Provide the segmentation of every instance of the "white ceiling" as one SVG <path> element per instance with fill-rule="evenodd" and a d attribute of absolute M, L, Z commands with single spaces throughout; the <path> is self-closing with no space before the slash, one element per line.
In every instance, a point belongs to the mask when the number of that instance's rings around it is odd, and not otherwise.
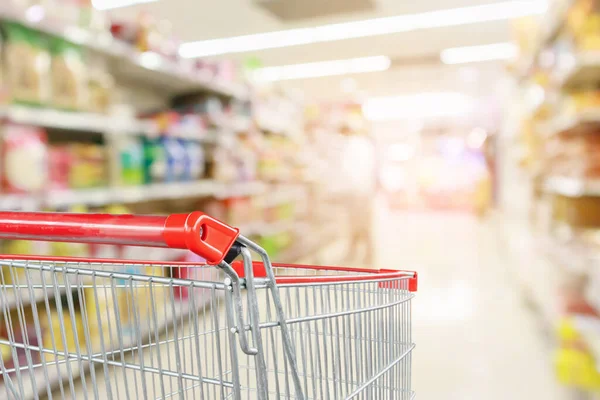
<path fill-rule="evenodd" d="M 162 0 L 157 2 L 113 11 L 114 16 L 131 17 L 141 10 L 148 10 L 153 14 L 172 21 L 175 33 L 184 41 L 190 41 L 225 37 L 387 16 L 415 13 L 500 2 L 502 0 L 426 0 L 415 1 L 401 0 L 375 0 L 377 7 L 375 11 L 335 17 L 313 19 L 299 23 L 287 23 L 280 21 L 264 10 L 252 4 L 252 0 Z M 224 57 L 240 61 L 252 56 L 258 57 L 265 66 L 279 65 L 377 55 L 387 55 L 394 59 L 408 60 L 426 56 L 436 57 L 441 50 L 450 47 L 486 44 L 510 40 L 510 21 L 495 21 L 480 24 L 424 30 L 381 36 L 258 51 L 253 53 L 233 54 Z M 493 90 L 492 84 L 504 73 L 497 65 L 483 64 L 471 65 L 467 68 L 426 65 L 403 68 L 394 63 L 394 68 L 386 72 L 353 75 L 359 89 L 365 91 L 370 95 L 384 95 L 400 92 L 427 90 L 468 90 L 474 86 L 478 91 Z M 308 96 L 319 98 L 342 96 L 339 77 L 286 82 L 285 85 L 304 89 Z M 474 68 L 481 71 L 473 74 Z"/>

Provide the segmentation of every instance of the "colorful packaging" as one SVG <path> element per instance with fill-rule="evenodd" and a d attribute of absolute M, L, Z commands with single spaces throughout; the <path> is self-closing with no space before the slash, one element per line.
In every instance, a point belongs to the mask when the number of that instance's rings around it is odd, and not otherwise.
<path fill-rule="evenodd" d="M 203 148 L 201 144 L 195 141 L 185 140 L 180 140 L 185 150 L 186 155 L 185 158 L 185 163 L 184 180 L 194 181 L 202 178 L 205 172 L 205 157 Z"/>
<path fill-rule="evenodd" d="M 167 157 L 165 148 L 162 145 L 159 139 L 144 138 L 143 141 L 144 165 L 144 183 L 156 183 L 165 182 L 167 169 Z"/>
<path fill-rule="evenodd" d="M 124 185 L 140 185 L 144 183 L 144 144 L 140 139 L 133 137 L 121 138 L 119 142 L 120 165 L 121 169 L 120 174 L 120 183 Z"/>
<path fill-rule="evenodd" d="M 64 40 L 56 38 L 52 41 L 51 84 L 52 88 L 51 93 L 51 102 L 53 106 L 64 109 L 75 110 L 85 109 L 87 102 L 87 78 L 86 69 L 80 48 Z"/>
<path fill-rule="evenodd" d="M 165 150 L 166 158 L 165 182 L 174 182 L 181 181 L 185 178 L 186 160 L 186 153 L 185 148 L 178 139 L 165 137 L 160 139 L 160 142 Z"/>
<path fill-rule="evenodd" d="M 15 23 L 4 23 L 3 26 L 6 39 L 3 55 L 5 76 L 12 100 L 18 102 L 29 104 L 42 104 L 49 100 L 49 91 L 50 55 L 47 49 L 46 38 L 38 32 Z"/>
<path fill-rule="evenodd" d="M 75 311 L 73 319 L 70 314 L 64 311 L 61 319 L 57 311 L 53 311 L 49 318 L 41 318 L 41 323 L 43 332 L 42 346 L 47 349 L 54 349 L 58 352 L 65 352 L 65 349 L 72 353 L 76 352 L 81 342 L 85 337 L 84 329 L 80 313 Z M 51 353 L 44 353 L 46 361 L 55 361 L 55 355 Z M 64 340 L 55 340 L 57 331 L 64 335 Z M 63 302 L 63 311 L 69 307 L 65 297 L 61 299 Z M 78 305 L 78 300 L 73 299 L 74 303 Z M 54 341 L 53 338 L 53 331 L 54 333 Z M 59 356 L 59 359 L 64 357 Z M 50 323 L 52 328 L 50 330 Z"/>
<path fill-rule="evenodd" d="M 107 113 L 112 102 L 112 95 L 114 87 L 114 78 L 109 73 L 102 69 L 91 67 L 88 82 L 88 110 L 97 113 Z"/>
<path fill-rule="evenodd" d="M 54 190 L 61 190 L 68 189 L 69 185 L 70 169 L 71 169 L 72 161 L 71 153 L 67 146 L 51 146 L 49 149 L 49 189 Z"/>
<path fill-rule="evenodd" d="M 103 187 L 107 186 L 107 170 L 106 155 L 104 146 L 92 144 L 73 144 L 69 146 L 72 158 L 72 166 L 70 170 L 69 182 L 70 188 L 82 188 Z"/>
<path fill-rule="evenodd" d="M 4 130 L 3 163 L 2 180 L 3 188 L 6 192 L 13 193 L 33 193 L 42 191 L 45 187 L 48 177 L 48 154 L 47 137 L 46 133 L 43 129 L 13 124 L 6 124 Z"/>

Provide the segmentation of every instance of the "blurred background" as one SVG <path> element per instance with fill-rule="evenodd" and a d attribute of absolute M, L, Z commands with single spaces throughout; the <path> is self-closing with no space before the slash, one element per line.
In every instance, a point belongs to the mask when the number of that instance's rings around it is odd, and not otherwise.
<path fill-rule="evenodd" d="M 414 331 L 413 386 L 420 399 L 600 399 L 600 230 L 600 131 L 600 0 L 421 0 L 223 0 L 216 2 L 176 0 L 1 0 L 0 5 L 0 209 L 161 214 L 201 210 L 238 227 L 281 262 L 418 270 L 421 284 L 412 311 Z M 191 255 L 173 250 L 3 241 L 3 253 L 164 260 L 194 260 Z M 53 388 L 68 377 L 59 375 L 46 377 Z"/>

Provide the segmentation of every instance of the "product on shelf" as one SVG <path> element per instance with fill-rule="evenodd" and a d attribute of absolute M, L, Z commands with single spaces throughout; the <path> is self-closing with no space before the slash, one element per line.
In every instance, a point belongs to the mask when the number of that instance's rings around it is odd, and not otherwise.
<path fill-rule="evenodd" d="M 165 148 L 158 139 L 144 138 L 143 140 L 144 154 L 144 183 L 153 183 L 164 182 L 166 181 L 167 161 L 167 157 Z"/>
<path fill-rule="evenodd" d="M 186 165 L 186 153 L 185 148 L 179 140 L 175 138 L 163 137 L 159 141 L 165 151 L 166 159 L 165 182 L 176 182 L 184 180 Z"/>
<path fill-rule="evenodd" d="M 553 212 L 553 218 L 555 221 L 565 223 L 571 226 L 584 228 L 585 227 L 591 228 L 600 226 L 600 197 L 570 197 L 555 195 L 552 200 Z"/>
<path fill-rule="evenodd" d="M 41 346 L 40 339 L 37 334 L 30 310 L 23 310 L 23 314 L 19 315 L 14 311 L 10 312 L 11 329 L 8 331 L 9 322 L 3 320 L 6 314 L 3 312 L 0 318 L 0 338 L 8 338 L 17 343 L 27 343 L 32 346 Z M 9 369 L 18 368 L 40 362 L 40 352 L 32 351 L 28 351 L 25 349 L 8 346 L 14 351 L 7 351 L 5 346 L 0 346 L 0 353 L 2 357 L 3 368 Z M 28 357 L 31 357 L 30 362 Z"/>
<path fill-rule="evenodd" d="M 87 69 L 83 60 L 81 48 L 70 43 L 62 39 L 53 38 L 51 48 L 52 59 L 51 66 L 51 103 L 54 107 L 72 110 L 78 110 L 85 109 L 88 98 L 88 84 Z"/>
<path fill-rule="evenodd" d="M 41 104 L 49 101 L 49 91 L 50 57 L 47 47 L 47 38 L 37 32 L 15 23 L 2 23 L 5 40 L 3 54 L 3 60 L 6 83 L 13 101 L 31 104 Z"/>
<path fill-rule="evenodd" d="M 589 390 L 598 390 L 600 387 L 600 375 L 596 367 L 596 363 L 585 342 L 575 325 L 573 317 L 565 317 L 560 320 L 558 329 L 559 347 L 556 352 L 554 360 L 557 378 L 560 383 L 569 386 Z"/>
<path fill-rule="evenodd" d="M 3 149 L 2 153 L 3 157 L 2 179 L 3 185 L 3 191 L 11 193 L 32 193 L 39 192 L 45 188 L 48 176 L 48 155 L 47 136 L 45 131 L 39 128 L 12 124 L 5 124 L 4 129 Z"/>
<path fill-rule="evenodd" d="M 124 185 L 140 185 L 144 183 L 144 145 L 140 138 L 133 137 L 123 137 L 118 140 L 118 149 L 120 156 L 120 183 Z"/>
<path fill-rule="evenodd" d="M 600 49 L 600 33 L 598 29 L 600 25 L 600 6 L 596 1 L 584 0 L 577 0 L 572 2 L 568 11 L 566 22 L 566 31 L 573 39 L 578 49 L 585 50 L 595 50 Z"/>
<path fill-rule="evenodd" d="M 175 98 L 172 103 L 174 109 L 183 114 L 194 114 L 202 116 L 202 117 L 207 125 L 219 125 L 232 116 L 231 109 L 220 97 L 209 95 L 184 95 Z"/>
<path fill-rule="evenodd" d="M 75 312 L 73 316 L 69 313 L 62 313 L 62 317 L 54 308 L 47 317 L 40 318 L 43 332 L 42 347 L 48 349 L 52 349 L 57 352 L 69 352 L 76 353 L 85 337 L 84 327 L 82 321 L 80 312 Z M 73 295 L 72 301 L 75 306 L 81 304 L 76 297 L 78 292 L 75 291 L 71 294 L 65 294 L 59 297 L 56 301 L 61 301 L 63 309 L 69 309 L 67 296 Z M 44 354 L 46 361 L 55 361 L 56 354 L 49 352 Z M 56 333 L 61 331 L 62 340 L 56 340 Z M 58 356 L 59 359 L 64 359 L 64 356 Z M 44 311 L 40 310 L 40 314 Z"/>
<path fill-rule="evenodd" d="M 545 150 L 546 173 L 554 175 L 567 176 L 585 178 L 595 178 L 600 176 L 600 159 L 598 151 L 600 148 L 600 140 L 598 135 L 592 134 L 578 134 L 561 136 L 557 136 L 546 141 Z"/>
<path fill-rule="evenodd" d="M 185 158 L 186 163 L 183 180 L 193 181 L 198 180 L 204 176 L 206 162 L 203 148 L 201 144 L 192 140 L 180 140 L 185 150 L 186 157 Z"/>
<path fill-rule="evenodd" d="M 50 146 L 48 152 L 48 166 L 49 176 L 48 189 L 63 190 L 69 188 L 70 173 L 72 164 L 72 158 L 68 146 L 63 145 L 61 146 Z"/>
<path fill-rule="evenodd" d="M 88 107 L 89 111 L 99 113 L 107 113 L 112 102 L 112 93 L 114 90 L 114 78 L 102 68 L 97 68 L 95 64 L 90 66 L 88 80 Z"/>
<path fill-rule="evenodd" d="M 105 147 L 100 145 L 83 143 L 74 143 L 69 146 L 72 159 L 72 165 L 69 178 L 69 186 L 72 188 L 82 188 L 105 187 L 108 183 L 108 176 L 106 158 Z"/>

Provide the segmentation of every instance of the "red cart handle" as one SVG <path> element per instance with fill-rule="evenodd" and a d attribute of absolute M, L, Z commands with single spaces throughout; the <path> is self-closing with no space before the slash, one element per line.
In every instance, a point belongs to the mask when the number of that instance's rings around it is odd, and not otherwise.
<path fill-rule="evenodd" d="M 187 214 L 175 214 L 168 216 L 142 216 L 128 215 L 25 212 L 0 212 L 0 239 L 15 239 L 85 243 L 113 244 L 187 249 L 206 259 L 209 264 L 217 264 L 221 262 L 239 235 L 239 230 L 229 226 L 201 212 L 194 212 Z"/>

